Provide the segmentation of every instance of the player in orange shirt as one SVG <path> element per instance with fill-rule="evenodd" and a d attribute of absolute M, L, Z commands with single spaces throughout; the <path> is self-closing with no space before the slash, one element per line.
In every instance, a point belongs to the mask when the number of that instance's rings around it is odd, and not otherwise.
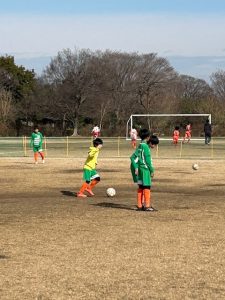
<path fill-rule="evenodd" d="M 186 128 L 185 135 L 183 139 L 183 144 L 187 138 L 187 142 L 189 143 L 191 138 L 191 123 L 188 123 L 186 126 Z"/>
<path fill-rule="evenodd" d="M 180 134 L 179 130 L 179 126 L 176 126 L 173 133 L 173 144 L 176 146 L 178 143 Z"/>

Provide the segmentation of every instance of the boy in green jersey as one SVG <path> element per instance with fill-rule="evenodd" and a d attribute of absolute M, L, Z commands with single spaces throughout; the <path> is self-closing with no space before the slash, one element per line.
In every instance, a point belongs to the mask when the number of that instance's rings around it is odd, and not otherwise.
<path fill-rule="evenodd" d="M 92 190 L 95 186 L 100 181 L 100 177 L 97 172 L 96 170 L 97 160 L 99 152 L 103 145 L 103 143 L 102 139 L 98 138 L 97 138 L 93 140 L 93 146 L 90 147 L 88 154 L 88 156 L 84 165 L 83 172 L 83 176 L 84 182 L 81 187 L 78 193 L 77 192 L 77 197 L 88 197 L 83 193 L 86 192 L 91 196 L 95 196 Z"/>
<path fill-rule="evenodd" d="M 45 161 L 44 158 L 44 154 L 42 149 L 43 137 L 42 133 L 40 132 L 38 127 L 35 127 L 33 132 L 31 136 L 30 145 L 33 149 L 34 155 L 35 164 L 39 163 L 38 162 L 38 153 L 39 153 L 42 159 L 42 163 L 46 162 Z"/>
<path fill-rule="evenodd" d="M 137 148 L 130 158 L 131 162 L 130 166 L 130 170 L 132 175 L 133 181 L 134 183 L 138 183 L 138 177 L 136 173 L 137 172 L 136 169 L 138 169 L 138 150 Z M 157 136 L 155 135 L 151 135 L 149 141 L 148 139 L 147 143 L 149 146 L 149 148 L 155 148 L 155 146 L 159 144 L 159 140 Z M 151 155 L 151 151 L 150 149 L 150 153 Z"/>
<path fill-rule="evenodd" d="M 137 204 L 138 210 L 155 211 L 150 205 L 151 195 L 150 191 L 151 187 L 151 179 L 154 175 L 154 168 L 152 164 L 151 153 L 150 148 L 154 148 L 159 142 L 158 137 L 154 135 L 150 136 L 150 132 L 146 129 L 142 129 L 139 134 L 142 140 L 139 146 L 136 150 L 131 157 L 131 170 L 134 182 L 138 182 Z M 144 203 L 142 202 L 144 198 Z"/>

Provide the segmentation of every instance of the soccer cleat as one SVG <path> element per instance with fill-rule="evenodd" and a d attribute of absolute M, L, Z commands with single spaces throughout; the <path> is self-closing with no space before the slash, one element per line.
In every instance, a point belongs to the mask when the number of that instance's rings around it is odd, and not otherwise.
<path fill-rule="evenodd" d="M 145 211 L 152 212 L 156 211 L 158 210 L 152 207 L 149 207 L 145 209 Z"/>
<path fill-rule="evenodd" d="M 38 164 L 38 161 L 35 161 L 35 164 Z"/>
<path fill-rule="evenodd" d="M 80 192 L 78 192 L 77 194 L 77 198 L 78 197 L 86 198 L 87 196 L 84 194 Z"/>
<path fill-rule="evenodd" d="M 143 211 L 142 207 L 138 207 L 137 206 L 136 211 Z"/>
<path fill-rule="evenodd" d="M 42 161 L 43 165 L 45 162 L 44 158 Z"/>
<path fill-rule="evenodd" d="M 87 188 L 85 190 L 90 196 L 94 196 L 95 195 L 92 191 L 91 189 Z"/>

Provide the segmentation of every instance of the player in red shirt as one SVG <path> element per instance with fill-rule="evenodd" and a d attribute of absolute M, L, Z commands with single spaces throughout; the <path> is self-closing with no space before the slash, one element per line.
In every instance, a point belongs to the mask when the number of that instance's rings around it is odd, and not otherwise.
<path fill-rule="evenodd" d="M 189 143 L 191 138 L 191 123 L 188 123 L 186 126 L 185 137 L 184 135 L 183 144 L 187 138 L 187 140 L 188 144 Z"/>
<path fill-rule="evenodd" d="M 180 134 L 179 130 L 179 126 L 176 126 L 173 133 L 173 144 L 176 145 L 178 144 Z"/>

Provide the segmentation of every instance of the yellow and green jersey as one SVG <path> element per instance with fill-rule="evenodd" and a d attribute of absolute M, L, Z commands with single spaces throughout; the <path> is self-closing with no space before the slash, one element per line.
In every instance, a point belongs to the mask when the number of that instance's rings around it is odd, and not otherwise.
<path fill-rule="evenodd" d="M 89 149 L 88 156 L 84 165 L 84 169 L 90 170 L 94 170 L 95 169 L 97 164 L 97 160 L 99 152 L 100 149 L 92 146 Z"/>

